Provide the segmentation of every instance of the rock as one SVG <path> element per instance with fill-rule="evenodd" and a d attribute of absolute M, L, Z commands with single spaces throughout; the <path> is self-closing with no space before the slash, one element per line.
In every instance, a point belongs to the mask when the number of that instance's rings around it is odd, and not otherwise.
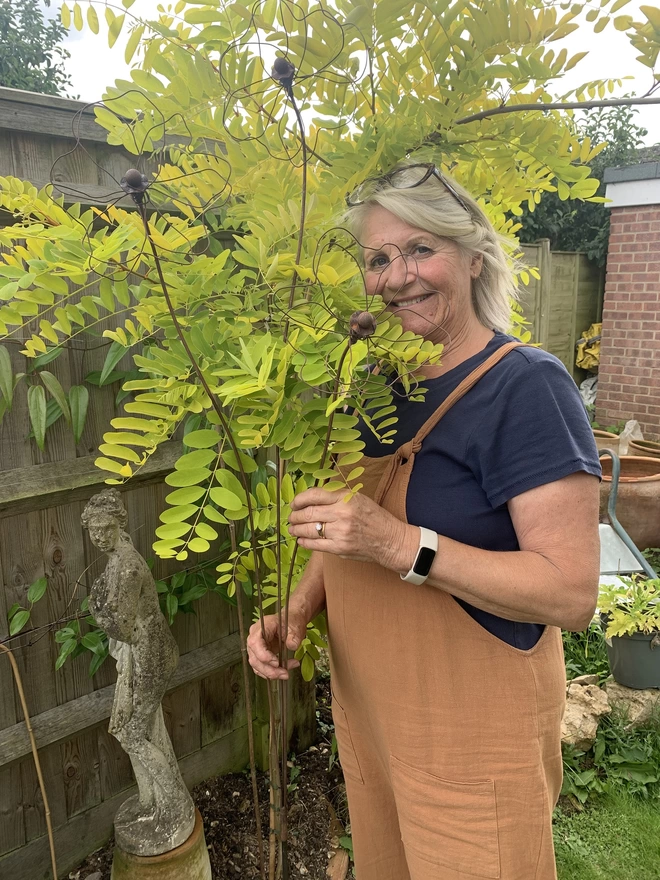
<path fill-rule="evenodd" d="M 621 685 L 611 677 L 604 684 L 611 705 L 624 711 L 628 718 L 630 728 L 641 726 L 656 716 L 660 714 L 660 689 L 632 689 Z"/>
<path fill-rule="evenodd" d="M 84 880 L 102 880 L 102 873 L 98 871 L 92 874 L 87 876 Z"/>
<path fill-rule="evenodd" d="M 582 685 L 580 686 L 591 685 L 598 685 L 598 675 L 592 674 L 594 675 L 585 675 L 579 676 L 567 682 L 567 686 L 573 684 Z"/>
<path fill-rule="evenodd" d="M 585 684 L 569 682 L 567 689 L 567 702 L 562 724 L 562 743 L 586 750 L 594 743 L 597 733 L 599 720 L 602 716 L 611 713 L 611 708 L 607 694 L 595 684 Z"/>

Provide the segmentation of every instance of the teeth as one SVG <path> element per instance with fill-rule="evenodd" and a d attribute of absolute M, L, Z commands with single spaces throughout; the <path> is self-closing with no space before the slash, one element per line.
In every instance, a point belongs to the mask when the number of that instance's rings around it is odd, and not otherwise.
<path fill-rule="evenodd" d="M 402 301 L 397 301 L 390 304 L 396 307 L 405 307 L 413 305 L 421 302 L 430 296 L 430 294 L 427 294 L 420 297 L 408 300 Z"/>

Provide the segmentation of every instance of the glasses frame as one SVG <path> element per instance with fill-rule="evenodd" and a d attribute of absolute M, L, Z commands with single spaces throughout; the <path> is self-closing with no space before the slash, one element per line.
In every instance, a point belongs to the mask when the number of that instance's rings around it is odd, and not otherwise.
<path fill-rule="evenodd" d="M 448 192 L 465 211 L 471 217 L 471 212 L 465 202 L 434 163 L 417 163 L 404 166 L 382 175 L 365 179 L 350 193 L 346 193 L 346 203 L 348 207 L 356 207 L 368 201 L 369 196 L 363 199 L 356 199 L 355 195 L 365 184 L 372 183 L 377 184 L 382 182 L 390 183 L 393 176 L 403 171 L 415 168 L 426 168 L 426 173 L 416 182 L 404 187 L 392 187 L 396 189 L 405 189 L 414 188 L 423 184 L 433 176 L 440 181 Z M 377 186 L 371 192 L 377 192 Z"/>

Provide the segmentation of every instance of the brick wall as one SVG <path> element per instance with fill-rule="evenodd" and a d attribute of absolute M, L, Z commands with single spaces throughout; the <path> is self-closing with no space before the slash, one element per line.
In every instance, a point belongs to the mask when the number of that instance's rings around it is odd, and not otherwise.
<path fill-rule="evenodd" d="M 603 315 L 603 322 L 596 417 L 601 426 L 632 418 L 638 418 L 646 439 L 660 440 L 660 205 L 612 208 Z"/>

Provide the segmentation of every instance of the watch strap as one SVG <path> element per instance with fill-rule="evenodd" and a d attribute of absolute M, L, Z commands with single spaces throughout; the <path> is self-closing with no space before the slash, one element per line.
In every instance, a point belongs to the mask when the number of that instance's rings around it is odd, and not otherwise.
<path fill-rule="evenodd" d="M 410 570 L 406 575 L 400 575 L 401 579 L 409 583 L 420 585 L 424 583 L 427 579 L 437 551 L 438 545 L 438 536 L 436 532 L 424 527 L 419 527 L 420 531 L 420 541 L 417 553 L 413 565 Z"/>

